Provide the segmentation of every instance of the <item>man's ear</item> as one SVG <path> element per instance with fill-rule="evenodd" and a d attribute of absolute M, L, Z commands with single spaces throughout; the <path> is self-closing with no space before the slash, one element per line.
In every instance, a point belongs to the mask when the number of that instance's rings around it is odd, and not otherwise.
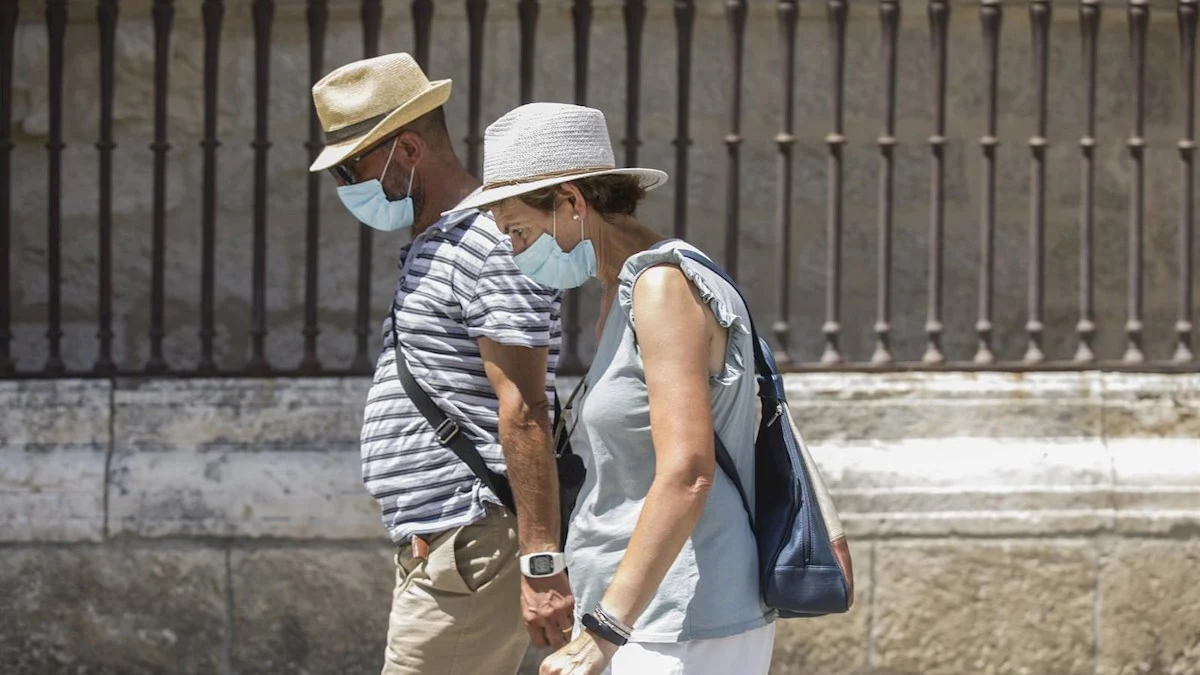
<path fill-rule="evenodd" d="M 399 135 L 397 143 L 396 154 L 406 168 L 410 168 L 420 163 L 427 149 L 424 139 L 417 133 L 409 131 L 405 131 Z"/>

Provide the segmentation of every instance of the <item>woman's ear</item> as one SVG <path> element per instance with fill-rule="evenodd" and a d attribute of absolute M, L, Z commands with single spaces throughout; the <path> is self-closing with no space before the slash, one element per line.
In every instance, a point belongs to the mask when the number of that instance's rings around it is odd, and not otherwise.
<path fill-rule="evenodd" d="M 562 189 L 566 194 L 565 200 L 569 205 L 574 215 L 576 215 L 582 220 L 586 220 L 588 207 L 578 187 L 573 183 L 567 183 L 563 185 Z"/>

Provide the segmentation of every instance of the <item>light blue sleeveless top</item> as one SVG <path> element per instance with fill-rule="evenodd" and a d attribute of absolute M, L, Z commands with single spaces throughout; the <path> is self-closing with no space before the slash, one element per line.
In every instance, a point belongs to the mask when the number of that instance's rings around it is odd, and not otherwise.
<path fill-rule="evenodd" d="M 756 384 L 747 310 L 736 291 L 710 270 L 678 253 L 681 248 L 697 249 L 678 241 L 630 257 L 621 271 L 617 296 L 608 316 L 576 410 L 578 420 L 571 444 L 587 463 L 588 475 L 572 518 L 566 549 L 578 616 L 593 609 L 605 593 L 624 554 L 655 472 L 655 458 L 650 429 L 648 396 L 643 365 L 637 345 L 632 304 L 633 284 L 646 268 L 663 263 L 678 266 L 699 291 L 721 325 L 730 330 L 723 373 L 710 379 L 714 426 L 736 464 L 752 505 L 754 501 L 753 443 L 756 430 Z M 674 642 L 734 635 L 768 624 L 775 616 L 761 603 L 757 573 L 757 550 L 742 502 L 730 479 L 718 468 L 701 518 L 644 613 L 634 625 L 634 642 Z M 639 317 L 642 322 L 655 320 L 653 315 Z"/>

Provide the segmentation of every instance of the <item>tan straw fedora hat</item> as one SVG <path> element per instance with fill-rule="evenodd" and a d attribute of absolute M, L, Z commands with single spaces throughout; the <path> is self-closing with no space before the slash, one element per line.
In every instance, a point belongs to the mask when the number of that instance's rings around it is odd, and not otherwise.
<path fill-rule="evenodd" d="M 312 89 L 313 101 L 325 135 L 326 146 L 309 169 L 314 172 L 327 169 L 370 148 L 403 126 L 443 105 L 451 94 L 451 80 L 431 81 L 408 53 L 396 53 L 353 62 L 334 70 L 315 84 Z"/>
<path fill-rule="evenodd" d="M 606 120 L 602 112 L 594 108 L 558 103 L 540 102 L 519 106 L 492 123 L 485 131 L 483 186 L 469 195 L 448 213 L 490 206 L 506 199 L 547 187 L 595 176 L 619 174 L 636 176 L 645 190 L 653 189 L 667 182 L 667 174 L 655 168 L 616 168 Z"/>

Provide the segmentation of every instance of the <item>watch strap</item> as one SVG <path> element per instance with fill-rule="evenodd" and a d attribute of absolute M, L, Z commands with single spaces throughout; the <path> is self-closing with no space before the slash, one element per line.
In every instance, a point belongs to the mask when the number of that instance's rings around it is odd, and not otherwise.
<path fill-rule="evenodd" d="M 565 554 L 558 552 L 543 552 L 539 553 L 521 555 L 519 559 L 520 564 L 520 568 L 523 575 L 530 578 L 542 578 L 556 575 L 564 571 L 567 567 Z M 548 557 L 552 560 L 552 568 L 550 572 L 543 574 L 535 574 L 532 568 L 532 559 L 543 556 Z"/>
<path fill-rule="evenodd" d="M 584 627 L 598 637 L 619 647 L 623 646 L 628 642 L 628 638 L 622 635 L 613 627 L 603 620 L 591 613 L 587 613 L 582 616 L 581 621 Z"/>

